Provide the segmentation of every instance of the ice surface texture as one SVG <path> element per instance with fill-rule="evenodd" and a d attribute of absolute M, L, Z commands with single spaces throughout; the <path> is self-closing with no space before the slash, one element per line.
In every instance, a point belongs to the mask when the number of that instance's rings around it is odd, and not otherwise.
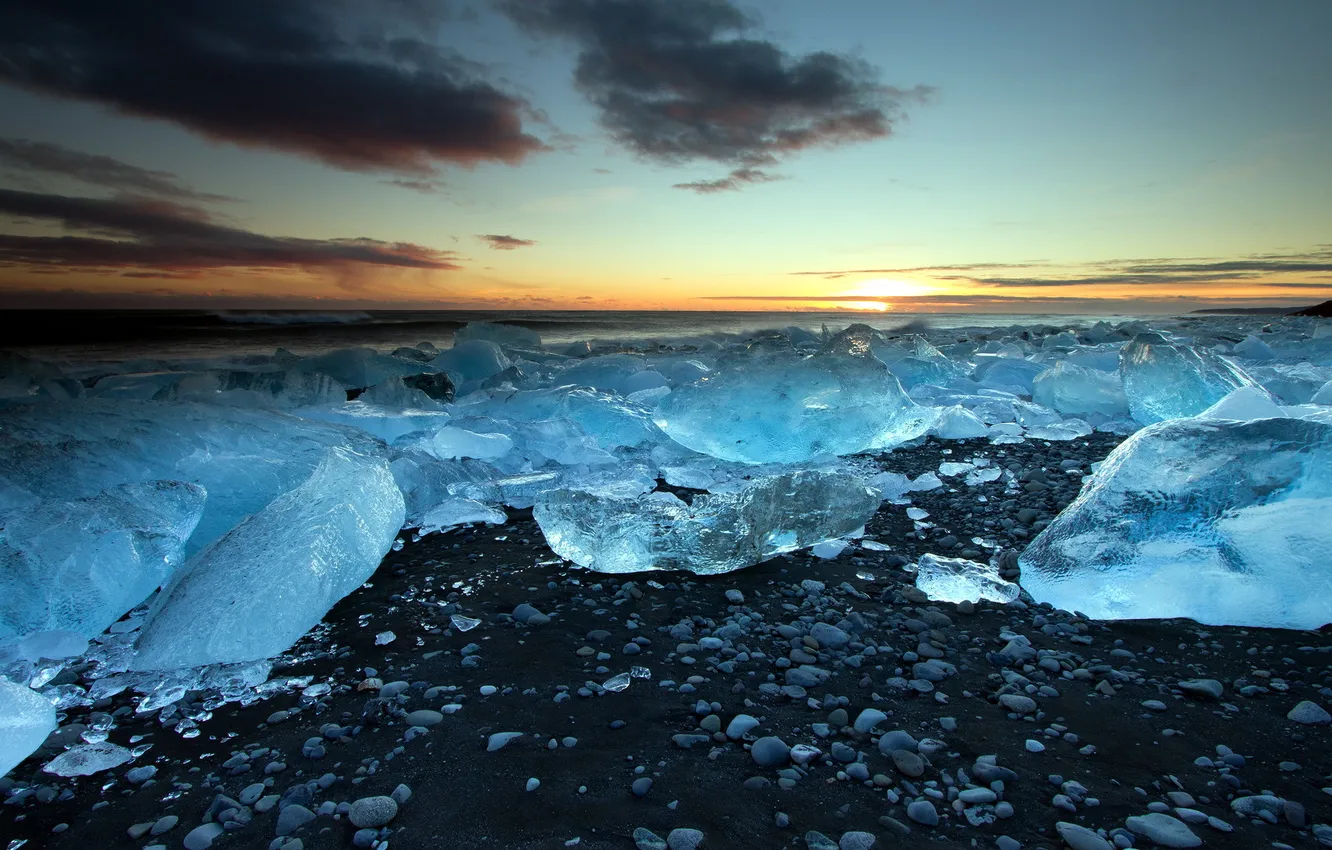
<path fill-rule="evenodd" d="M 1332 571 L 1326 559 L 1332 533 L 1332 424 L 1287 418 L 1274 418 L 1245 422 L 1184 419 L 1159 423 L 1140 431 L 1113 451 L 1074 503 L 1041 532 L 1021 556 L 1022 584 L 1036 600 L 1103 619 L 1187 617 L 1206 624 L 1315 629 L 1332 620 Z"/>
<path fill-rule="evenodd" d="M 746 463 L 800 463 L 822 455 L 842 455 L 895 446 L 922 435 L 933 423 L 932 409 L 920 407 L 907 396 L 897 378 L 881 362 L 869 355 L 824 353 L 808 356 L 781 351 L 760 353 L 751 352 L 690 384 L 675 388 L 656 408 L 654 421 L 671 438 L 690 449 L 722 459 Z"/>
<path fill-rule="evenodd" d="M 186 547 L 187 556 L 307 478 L 331 446 L 345 446 L 366 456 L 384 453 L 383 444 L 361 430 L 299 418 L 278 412 L 199 404 L 89 399 L 0 410 L 0 516 L 43 499 L 66 501 L 88 498 L 116 485 L 158 480 L 175 480 L 199 484 L 208 492 L 203 513 Z"/>
<path fill-rule="evenodd" d="M 336 603 L 369 579 L 390 547 L 404 520 L 404 500 L 384 459 L 334 447 L 306 482 L 281 496 L 185 563 L 160 595 L 144 625 L 132 666 L 140 670 L 159 670 L 258 660 L 279 654 L 290 647 Z"/>
<path fill-rule="evenodd" d="M 1244 386 L 1256 386 L 1256 382 L 1238 366 L 1206 350 L 1170 342 L 1158 333 L 1140 334 L 1121 351 L 1120 367 L 1129 408 L 1133 418 L 1144 425 L 1166 420 L 1194 416 L 1202 412 L 1235 389 Z"/>
<path fill-rule="evenodd" d="M 634 497 L 573 490 L 553 490 L 538 496 L 533 513 L 552 550 L 564 558 L 599 572 L 621 573 L 660 569 L 683 569 L 699 574 L 719 574 L 750 566 L 782 552 L 793 551 L 847 535 L 864 525 L 873 515 L 880 501 L 878 492 L 867 488 L 858 477 L 841 472 L 799 471 L 757 479 L 732 492 L 696 496 L 691 506 L 670 493 L 657 492 Z"/>
<path fill-rule="evenodd" d="M 158 588 L 181 562 L 184 546 L 203 513 L 206 492 L 200 486 L 176 481 L 152 481 L 111 487 L 93 497 L 70 501 L 46 500 L 14 512 L 5 519 L 0 535 L 0 637 L 66 629 L 91 639 Z"/>
<path fill-rule="evenodd" d="M 50 700 L 24 686 L 0 677 L 0 776 L 7 774 L 24 759 L 36 750 L 56 727 L 56 713 Z"/>
<path fill-rule="evenodd" d="M 916 586 L 932 600 L 956 603 L 964 601 L 978 602 L 984 600 L 1006 603 L 1011 602 L 1019 595 L 1020 589 L 1018 585 L 1004 580 L 995 566 L 962 559 L 947 558 L 926 553 L 920 557 L 916 567 Z"/>

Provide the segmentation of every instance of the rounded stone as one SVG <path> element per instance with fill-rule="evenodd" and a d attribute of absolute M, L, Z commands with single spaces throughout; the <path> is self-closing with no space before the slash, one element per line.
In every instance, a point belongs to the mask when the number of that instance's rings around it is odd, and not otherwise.
<path fill-rule="evenodd" d="M 936 826 L 939 821 L 938 814 L 933 804 L 927 800 L 919 800 L 907 805 L 907 815 L 910 820 L 926 826 Z"/>
<path fill-rule="evenodd" d="M 891 757 L 896 767 L 903 775 L 913 778 L 918 778 L 924 774 L 924 761 L 918 754 L 905 750 L 896 750 L 892 752 Z"/>
<path fill-rule="evenodd" d="M 667 837 L 666 843 L 669 850 L 695 850 L 703 844 L 704 834 L 697 829 L 683 828 L 672 829 Z"/>
<path fill-rule="evenodd" d="M 378 828 L 386 825 L 396 817 L 398 810 L 398 803 L 390 796 L 374 796 L 357 799 L 351 805 L 348 817 L 352 824 L 359 828 Z"/>
<path fill-rule="evenodd" d="M 216 838 L 223 833 L 222 825 L 215 823 L 206 823 L 196 828 L 186 835 L 183 841 L 183 846 L 188 850 L 208 850 Z"/>
<path fill-rule="evenodd" d="M 426 709 L 420 709 L 411 712 L 406 715 L 405 722 L 410 726 L 417 726 L 426 727 L 436 725 L 443 721 L 443 714 L 437 711 Z"/>
<path fill-rule="evenodd" d="M 751 755 L 756 763 L 763 767 L 773 767 L 785 765 L 789 761 L 790 747 L 779 738 L 771 736 L 758 739 L 752 746 Z"/>

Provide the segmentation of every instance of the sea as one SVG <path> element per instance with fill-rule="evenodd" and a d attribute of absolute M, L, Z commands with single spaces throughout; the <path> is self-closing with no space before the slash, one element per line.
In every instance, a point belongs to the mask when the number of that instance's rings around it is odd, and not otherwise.
<path fill-rule="evenodd" d="M 680 339 L 751 334 L 760 330 L 797 327 L 818 333 L 824 326 L 835 331 L 860 322 L 882 331 L 1046 325 L 1083 327 L 1102 319 L 1114 322 L 1140 317 L 1124 315 L 828 312 L 564 311 L 261 311 L 79 310 L 45 311 L 12 310 L 0 313 L 0 348 L 54 362 L 109 362 L 145 359 L 163 360 L 270 355 L 280 347 L 303 357 L 356 346 L 384 350 L 428 341 L 441 348 L 451 345 L 455 331 L 469 322 L 486 321 L 519 325 L 537 331 L 547 347 L 590 341 L 648 346 Z"/>

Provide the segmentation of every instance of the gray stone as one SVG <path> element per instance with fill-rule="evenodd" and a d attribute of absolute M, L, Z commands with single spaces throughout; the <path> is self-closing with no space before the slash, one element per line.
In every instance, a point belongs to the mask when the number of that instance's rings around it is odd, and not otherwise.
<path fill-rule="evenodd" d="M 183 841 L 183 846 L 188 850 L 208 850 L 216 838 L 223 833 L 222 825 L 215 823 L 206 823 L 196 828 L 186 835 Z"/>
<path fill-rule="evenodd" d="M 304 806 L 292 804 L 281 810 L 277 822 L 276 835 L 281 836 L 289 835 L 305 824 L 315 819 L 316 815 Z"/>
<path fill-rule="evenodd" d="M 405 722 L 410 726 L 417 726 L 426 727 L 436 725 L 442 722 L 444 717 L 442 713 L 428 709 L 420 709 L 411 712 L 406 715 Z"/>
<path fill-rule="evenodd" d="M 871 833 L 860 831 L 850 831 L 842 835 L 838 843 L 838 850 L 868 850 L 875 845 L 877 840 L 876 836 Z"/>
<path fill-rule="evenodd" d="M 999 703 L 1004 707 L 1013 712 L 1024 715 L 1034 713 L 1037 709 L 1037 703 L 1029 697 L 1016 694 L 1002 694 L 999 699 Z"/>
<path fill-rule="evenodd" d="M 751 731 L 759 725 L 759 721 L 755 718 L 746 714 L 740 714 L 733 718 L 728 725 L 726 731 L 727 737 L 732 740 L 739 740 L 746 734 Z"/>
<path fill-rule="evenodd" d="M 883 712 L 877 709 L 871 708 L 866 708 L 857 717 L 852 727 L 858 732 L 863 733 L 869 733 L 874 727 L 887 720 L 887 715 Z"/>
<path fill-rule="evenodd" d="M 757 740 L 752 746 L 751 755 L 756 763 L 763 767 L 773 767 L 785 765 L 789 761 L 790 747 L 778 737 L 768 736 Z"/>
<path fill-rule="evenodd" d="M 1224 691 L 1224 686 L 1220 681 L 1213 679 L 1198 679 L 1178 682 L 1177 688 L 1192 696 L 1214 700 L 1220 699 Z"/>
<path fill-rule="evenodd" d="M 391 796 L 372 796 L 356 800 L 351 805 L 348 817 L 352 824 L 359 828 L 378 828 L 386 825 L 393 820 L 398 811 L 398 804 Z"/>
<path fill-rule="evenodd" d="M 1203 842 L 1181 821 L 1171 816 L 1156 811 L 1145 815 L 1126 818 L 1125 822 L 1128 829 L 1134 833 L 1145 837 L 1156 844 L 1172 848 L 1189 848 L 1201 846 Z"/>
<path fill-rule="evenodd" d="M 703 844 L 704 834 L 697 829 L 685 828 L 672 829 L 667 837 L 666 843 L 669 850 L 695 850 Z"/>
<path fill-rule="evenodd" d="M 632 835 L 637 850 L 668 850 L 668 846 L 666 841 L 645 828 L 640 827 L 635 829 Z"/>
<path fill-rule="evenodd" d="M 1287 715 L 1289 720 L 1306 725 L 1323 724 L 1332 722 L 1332 716 L 1324 708 L 1317 704 L 1307 700 L 1299 703 Z"/>
<path fill-rule="evenodd" d="M 891 755 L 894 764 L 899 771 L 906 776 L 913 778 L 918 778 L 924 774 L 924 760 L 915 753 L 905 750 L 894 750 Z"/>
<path fill-rule="evenodd" d="M 933 804 L 928 800 L 919 800 L 908 805 L 906 813 L 909 819 L 917 823 L 927 826 L 936 826 L 939 821 L 937 812 Z"/>
<path fill-rule="evenodd" d="M 1067 846 L 1073 850 L 1114 850 L 1110 843 L 1092 830 L 1077 824 L 1061 821 L 1056 824 L 1057 831 Z"/>

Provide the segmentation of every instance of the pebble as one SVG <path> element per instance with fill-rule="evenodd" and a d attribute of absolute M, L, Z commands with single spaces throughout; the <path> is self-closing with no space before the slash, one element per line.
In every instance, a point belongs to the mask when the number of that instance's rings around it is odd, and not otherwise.
<path fill-rule="evenodd" d="M 677 828 L 668 833 L 665 845 L 671 850 L 695 850 L 703 844 L 704 835 L 700 830 L 689 828 Z"/>
<path fill-rule="evenodd" d="M 752 746 L 751 755 L 755 762 L 762 767 L 774 767 L 787 764 L 789 760 L 790 747 L 778 737 L 768 736 L 757 740 Z"/>
<path fill-rule="evenodd" d="M 362 828 L 376 828 L 385 826 L 392 821 L 398 812 L 398 802 L 391 796 L 373 796 L 358 799 L 352 803 L 347 817 L 355 827 Z"/>
<path fill-rule="evenodd" d="M 1141 816 L 1132 816 L 1126 819 L 1125 823 L 1128 829 L 1134 833 L 1145 837 L 1157 845 L 1173 848 L 1189 848 L 1201 846 L 1203 842 L 1190 830 L 1186 824 L 1174 817 L 1161 813 L 1151 813 Z"/>
<path fill-rule="evenodd" d="M 405 716 L 405 721 L 408 726 L 414 726 L 427 727 L 439 724 L 443 721 L 444 715 L 440 712 L 428 709 L 420 709 L 411 712 Z"/>
<path fill-rule="evenodd" d="M 1034 713 L 1037 709 L 1037 705 L 1035 701 L 1028 697 L 1015 694 L 1004 694 L 999 697 L 999 703 L 1004 707 L 1015 713 L 1024 715 Z"/>
<path fill-rule="evenodd" d="M 933 803 L 928 800 L 919 800 L 907 805 L 907 817 L 917 823 L 928 826 L 936 826 L 939 821 L 938 815 Z"/>
<path fill-rule="evenodd" d="M 1071 850 L 1113 850 L 1112 844 L 1092 830 L 1077 824 L 1061 821 L 1056 823 L 1056 828 L 1060 836 Z"/>
<path fill-rule="evenodd" d="M 188 850 L 208 850 L 212 845 L 215 839 L 223 833 L 223 827 L 216 823 L 206 823 L 196 828 L 186 835 L 183 841 L 183 846 Z"/>
<path fill-rule="evenodd" d="M 1305 700 L 1297 704 L 1287 715 L 1288 719 L 1298 723 L 1308 725 L 1323 724 L 1332 722 L 1332 716 L 1321 706 L 1313 702 Z"/>

